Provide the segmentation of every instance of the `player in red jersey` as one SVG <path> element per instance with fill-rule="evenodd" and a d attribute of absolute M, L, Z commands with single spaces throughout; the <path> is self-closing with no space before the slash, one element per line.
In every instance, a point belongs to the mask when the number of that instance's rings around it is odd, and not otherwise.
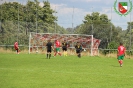
<path fill-rule="evenodd" d="M 54 57 L 55 56 L 57 55 L 55 54 L 59 54 L 61 57 L 60 48 L 60 43 L 57 39 L 55 42 L 55 48 L 56 46 L 55 51 Z"/>
<path fill-rule="evenodd" d="M 17 54 L 19 54 L 19 49 L 18 42 L 15 42 L 14 45 L 15 51 L 16 49 Z"/>
<path fill-rule="evenodd" d="M 123 43 L 120 43 L 119 47 L 118 45 L 117 58 L 119 63 L 122 68 L 123 62 L 123 60 L 125 55 L 125 51 L 126 49 L 123 45 Z"/>

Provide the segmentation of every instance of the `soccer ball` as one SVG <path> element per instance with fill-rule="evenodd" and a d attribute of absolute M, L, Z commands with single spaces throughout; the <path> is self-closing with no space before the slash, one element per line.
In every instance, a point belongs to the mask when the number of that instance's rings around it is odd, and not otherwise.
<path fill-rule="evenodd" d="M 38 53 L 38 51 L 35 52 Z"/>
<path fill-rule="evenodd" d="M 86 49 L 83 50 L 86 51 Z"/>

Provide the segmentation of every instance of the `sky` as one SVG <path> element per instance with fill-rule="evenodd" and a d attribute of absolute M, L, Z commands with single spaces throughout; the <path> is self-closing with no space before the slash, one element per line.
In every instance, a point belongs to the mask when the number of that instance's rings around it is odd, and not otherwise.
<path fill-rule="evenodd" d="M 104 14 L 108 15 L 108 17 L 115 26 L 119 26 L 122 27 L 123 30 L 127 29 L 127 22 L 133 21 L 133 9 L 128 15 L 124 16 L 121 16 L 116 13 L 114 9 L 114 4 L 116 0 L 47 0 L 50 2 L 51 8 L 57 12 L 56 14 L 53 14 L 58 17 L 58 19 L 57 23 L 61 26 L 65 28 L 70 28 L 75 27 L 83 23 L 84 18 L 87 14 L 91 14 L 93 12 L 99 12 L 100 14 Z M 130 1 L 132 1 L 133 3 L 133 0 L 117 0 L 117 2 L 115 6 L 116 9 L 118 9 L 118 2 L 128 2 L 128 10 L 129 10 L 131 6 L 129 2 Z M 7 1 L 16 1 L 21 3 L 24 4 L 28 1 L 26 0 L 0 0 L 0 3 Z M 40 6 L 43 6 L 43 1 L 48 1 L 46 0 L 37 0 L 40 2 Z M 30 0 L 32 1 L 34 0 Z M 73 27 L 72 25 L 73 23 Z"/>

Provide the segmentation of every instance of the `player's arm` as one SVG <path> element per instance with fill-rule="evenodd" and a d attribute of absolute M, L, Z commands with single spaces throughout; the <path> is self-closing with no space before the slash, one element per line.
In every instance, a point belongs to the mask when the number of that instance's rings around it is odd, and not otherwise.
<path fill-rule="evenodd" d="M 55 47 L 51 46 L 52 50 L 54 50 L 54 48 Z"/>
<path fill-rule="evenodd" d="M 54 44 L 51 44 L 51 47 L 53 51 L 54 49 Z"/>

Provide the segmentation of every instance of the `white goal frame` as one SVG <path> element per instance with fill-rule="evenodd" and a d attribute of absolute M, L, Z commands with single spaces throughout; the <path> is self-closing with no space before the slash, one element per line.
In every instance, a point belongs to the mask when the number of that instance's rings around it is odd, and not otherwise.
<path fill-rule="evenodd" d="M 74 49 L 74 43 L 78 42 L 82 43 L 86 43 L 89 42 L 88 46 L 86 45 L 88 44 L 85 44 L 87 47 L 82 47 L 85 49 L 89 49 L 90 51 L 90 56 L 94 56 L 95 54 L 94 50 L 95 51 L 96 50 L 98 54 L 96 55 L 99 55 L 98 47 L 100 43 L 101 40 L 94 38 L 93 35 L 77 34 L 63 34 L 47 33 L 37 33 L 31 32 L 29 36 L 29 55 L 33 49 L 33 47 L 36 48 L 36 52 L 38 52 L 38 48 L 41 47 L 45 47 L 45 45 L 43 43 L 50 39 L 50 40 L 54 41 L 58 39 L 58 40 L 62 42 L 64 40 L 68 40 L 66 41 L 71 42 L 72 45 L 70 45 L 69 49 Z"/>

